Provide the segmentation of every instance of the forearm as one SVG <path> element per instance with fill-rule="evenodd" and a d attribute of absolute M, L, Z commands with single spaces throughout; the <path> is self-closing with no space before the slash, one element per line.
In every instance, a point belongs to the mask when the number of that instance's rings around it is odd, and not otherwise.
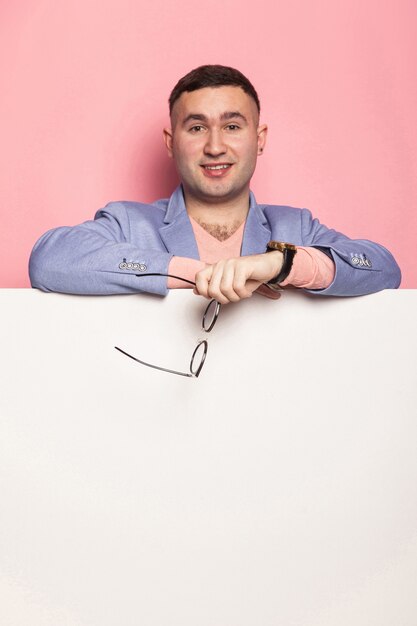
<path fill-rule="evenodd" d="M 162 273 L 166 274 L 171 255 L 167 253 L 146 249 L 140 249 L 126 241 L 112 241 L 83 225 L 75 227 L 61 227 L 48 232 L 39 239 L 32 252 L 29 263 L 29 273 L 32 286 L 41 290 L 75 294 L 91 295 L 130 294 L 143 291 L 163 295 L 167 293 L 166 277 L 140 277 L 145 273 Z"/>

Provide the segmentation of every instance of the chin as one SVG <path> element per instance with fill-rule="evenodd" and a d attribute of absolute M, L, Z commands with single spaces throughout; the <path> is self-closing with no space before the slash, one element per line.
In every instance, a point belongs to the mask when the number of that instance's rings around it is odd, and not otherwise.
<path fill-rule="evenodd" d="M 236 186 L 232 181 L 224 180 L 214 180 L 200 186 L 200 190 L 208 195 L 212 196 L 225 195 L 229 195 L 238 192 Z"/>
<path fill-rule="evenodd" d="M 218 186 L 215 188 L 204 189 L 203 194 L 209 198 L 222 198 L 227 199 L 239 193 L 233 188 L 222 186 Z"/>
<path fill-rule="evenodd" d="M 183 182 L 184 187 L 193 197 L 202 201 L 214 201 L 229 200 L 242 194 L 247 188 L 247 184 L 238 186 L 231 181 L 222 180 L 212 181 L 193 181 L 194 184 L 187 185 L 189 184 Z"/>

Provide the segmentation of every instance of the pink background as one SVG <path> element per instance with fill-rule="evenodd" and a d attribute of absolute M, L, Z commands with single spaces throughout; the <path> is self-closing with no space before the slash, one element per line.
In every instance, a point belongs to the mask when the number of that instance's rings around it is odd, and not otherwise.
<path fill-rule="evenodd" d="M 416 32 L 417 5 L 415 0 L 261 0 L 254 2 L 231 0 L 190 1 L 144 0 L 4 0 L 0 5 L 0 199 L 1 221 L 0 244 L 0 287 L 28 287 L 27 262 L 33 243 L 45 230 L 60 225 L 70 225 L 92 218 L 96 210 L 111 200 L 151 200 L 169 195 L 177 181 L 174 169 L 163 148 L 161 128 L 168 122 L 167 98 L 178 77 L 202 63 L 221 63 L 238 67 L 253 81 L 261 97 L 262 119 L 271 128 L 267 147 L 252 184 L 258 201 L 308 207 L 322 222 L 351 236 L 373 239 L 387 246 L 395 255 L 403 271 L 403 287 L 417 288 L 416 143 L 415 113 L 417 109 Z"/>

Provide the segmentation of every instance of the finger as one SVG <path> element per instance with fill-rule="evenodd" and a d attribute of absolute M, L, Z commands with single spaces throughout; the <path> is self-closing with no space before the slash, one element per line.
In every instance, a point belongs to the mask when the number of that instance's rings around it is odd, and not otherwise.
<path fill-rule="evenodd" d="M 246 290 L 244 285 L 245 279 L 241 279 L 241 284 L 240 289 L 241 293 L 237 293 L 235 287 L 236 271 L 241 262 L 241 259 L 229 259 L 219 262 L 214 268 L 212 277 L 210 281 L 209 290 L 209 295 L 225 305 L 228 302 L 236 302 L 242 299 L 242 297 L 250 297 L 251 291 Z"/>
<path fill-rule="evenodd" d="M 195 283 L 196 281 L 195 291 L 197 294 L 210 299 L 208 292 L 209 285 L 213 271 L 213 266 L 211 265 L 198 272 L 195 276 Z"/>
<path fill-rule="evenodd" d="M 222 294 L 227 298 L 229 302 L 236 302 L 240 300 L 242 296 L 236 289 L 236 275 L 237 263 L 230 261 L 225 264 L 219 285 L 219 288 Z M 244 280 L 243 282 L 243 290 L 244 288 Z"/>
<path fill-rule="evenodd" d="M 220 285 L 224 275 L 226 263 L 225 261 L 220 261 L 213 266 L 213 270 L 208 287 L 208 293 L 210 297 L 215 299 L 222 304 L 226 304 L 230 301 L 226 294 L 222 290 Z"/>
<path fill-rule="evenodd" d="M 237 264 L 235 270 L 233 286 L 234 291 L 236 292 L 240 299 L 251 297 L 252 294 L 259 284 L 259 282 L 248 278 L 248 272 L 250 268 L 243 258 Z"/>
<path fill-rule="evenodd" d="M 255 289 L 259 286 L 260 281 L 248 279 L 248 273 L 253 265 L 248 263 L 246 258 L 237 258 L 235 259 L 230 259 L 218 262 L 213 268 L 213 272 L 208 291 L 209 295 L 222 303 L 232 302 L 236 302 L 242 299 L 250 297 Z"/>

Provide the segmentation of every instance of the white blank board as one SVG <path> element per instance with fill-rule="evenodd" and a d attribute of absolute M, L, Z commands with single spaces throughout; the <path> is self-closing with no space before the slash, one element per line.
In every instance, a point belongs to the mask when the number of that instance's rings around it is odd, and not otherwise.
<path fill-rule="evenodd" d="M 411 626 L 417 623 L 417 442 L 416 337 L 417 291 L 387 291 L 361 298 L 325 299 L 287 290 L 277 302 L 258 297 L 223 308 L 210 336 L 206 363 L 199 379 L 182 378 L 143 367 L 114 350 L 115 344 L 154 364 L 187 370 L 191 352 L 202 333 L 199 324 L 205 301 L 188 291 L 175 291 L 164 299 L 147 295 L 112 297 L 76 297 L 25 290 L 2 290 L 0 341 L 0 623 L 4 626 Z"/>

